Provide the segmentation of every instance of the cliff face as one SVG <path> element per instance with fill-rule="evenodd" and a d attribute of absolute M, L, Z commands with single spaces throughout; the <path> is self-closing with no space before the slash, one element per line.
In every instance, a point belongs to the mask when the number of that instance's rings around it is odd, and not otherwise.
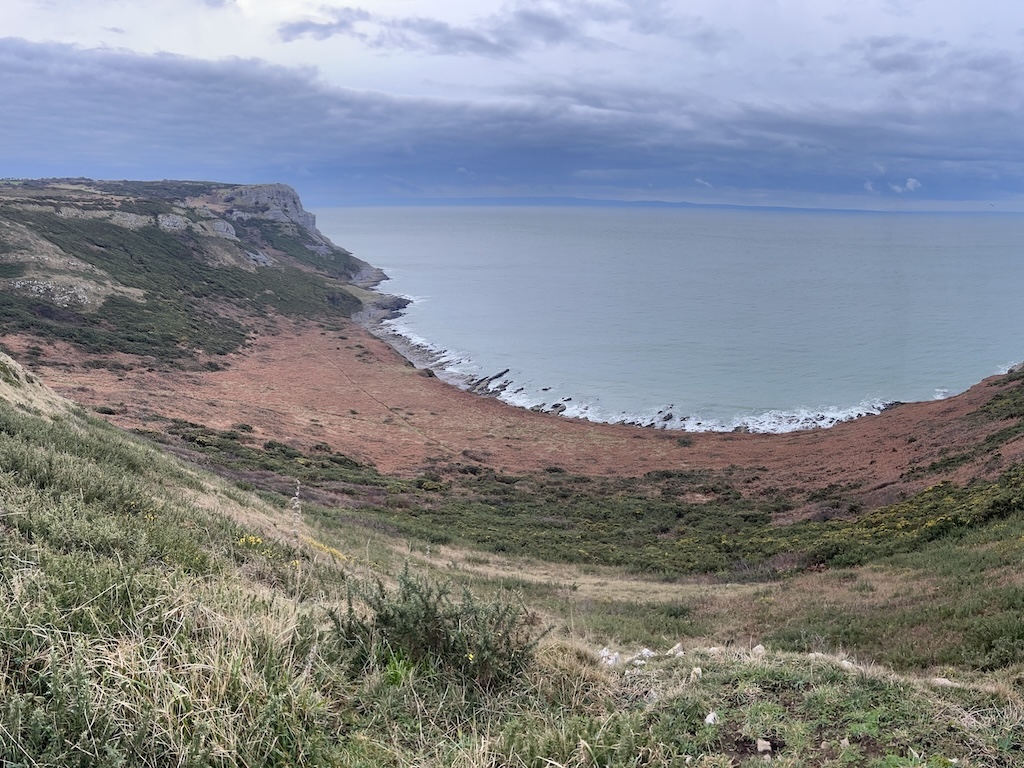
<path fill-rule="evenodd" d="M 234 228 L 228 221 L 240 226 L 261 221 L 278 223 L 286 228 L 295 228 L 294 232 L 302 241 L 305 248 L 322 258 L 334 261 L 341 259 L 351 266 L 345 273 L 352 283 L 361 287 L 370 287 L 387 278 L 382 271 L 353 257 L 351 253 L 333 243 L 317 229 L 315 215 L 305 210 L 297 192 L 287 184 L 268 184 L 216 187 L 205 194 L 189 198 L 185 201 L 188 206 L 207 215 L 221 217 L 214 220 L 212 226 L 224 226 Z"/>
<path fill-rule="evenodd" d="M 296 224 L 308 232 L 322 238 L 315 225 L 315 216 L 304 209 L 297 193 L 290 186 L 282 184 L 263 184 L 238 187 L 218 191 L 217 195 L 233 208 L 232 217 L 241 220 L 253 217 L 260 217 L 273 221 Z"/>
<path fill-rule="evenodd" d="M 91 354 L 118 353 L 182 361 L 204 354 L 220 354 L 238 347 L 249 336 L 251 327 L 275 315 L 307 317 L 349 316 L 362 306 L 356 286 L 379 282 L 383 275 L 322 235 L 293 188 L 280 184 L 231 186 L 201 182 L 96 182 L 84 179 L 0 182 L 0 336 L 27 335 L 39 343 L 64 340 Z"/>

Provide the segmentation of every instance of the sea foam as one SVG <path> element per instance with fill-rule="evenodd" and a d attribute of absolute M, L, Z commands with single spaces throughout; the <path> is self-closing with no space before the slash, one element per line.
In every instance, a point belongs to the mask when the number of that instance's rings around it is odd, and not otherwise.
<path fill-rule="evenodd" d="M 490 378 L 468 355 L 439 346 L 417 334 L 404 324 L 401 316 L 383 322 L 371 330 L 420 368 L 429 368 L 446 383 L 485 396 L 491 396 L 516 407 L 596 422 L 690 432 L 719 432 L 782 433 L 831 427 L 843 422 L 879 413 L 893 405 L 893 401 L 866 400 L 851 406 L 835 406 L 741 413 L 727 418 L 711 416 L 672 405 L 652 407 L 631 412 L 606 410 L 598 400 L 570 395 L 552 394 L 551 388 L 521 385 L 512 374 Z"/>

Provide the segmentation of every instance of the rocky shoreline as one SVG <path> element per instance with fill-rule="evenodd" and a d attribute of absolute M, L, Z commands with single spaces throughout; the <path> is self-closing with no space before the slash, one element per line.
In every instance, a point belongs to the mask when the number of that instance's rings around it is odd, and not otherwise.
<path fill-rule="evenodd" d="M 424 343 L 419 343 L 391 327 L 387 322 L 400 318 L 404 309 L 412 303 L 412 298 L 376 291 L 377 286 L 388 277 L 381 272 L 385 276 L 370 289 L 375 295 L 374 301 L 364 302 L 364 308 L 353 315 L 352 320 L 369 333 L 384 342 L 413 366 L 429 377 L 436 377 L 457 388 L 482 396 L 497 397 L 501 389 L 490 389 L 485 385 L 508 373 L 508 368 L 495 376 L 478 379 L 451 373 L 443 368 L 449 361 L 447 353 Z"/>
<path fill-rule="evenodd" d="M 447 366 L 453 362 L 448 351 L 415 340 L 395 330 L 388 322 L 398 319 L 413 300 L 409 297 L 378 291 L 379 285 L 388 279 L 383 271 L 375 270 L 380 279 L 359 287 L 365 287 L 374 295 L 352 319 L 365 330 L 385 343 L 426 376 L 435 376 L 451 386 L 481 397 L 499 399 L 513 383 L 507 376 L 511 370 L 507 368 L 490 375 L 476 377 L 452 372 Z M 690 416 L 677 416 L 671 408 L 660 410 L 648 419 L 625 419 L 595 422 L 650 429 L 658 429 L 681 433 L 708 432 L 756 433 L 773 431 L 753 429 L 748 425 L 741 424 L 730 429 L 707 428 L 701 421 L 691 421 Z M 870 408 L 864 407 L 853 416 L 840 419 L 825 414 L 791 415 L 785 423 L 787 428 L 775 431 L 789 432 L 831 428 L 837 424 L 877 414 L 901 404 L 897 402 L 886 402 Z M 558 401 L 541 403 L 523 409 L 538 413 L 550 414 L 583 421 L 595 421 L 570 412 L 571 397 Z"/>
<path fill-rule="evenodd" d="M 405 310 L 413 301 L 410 297 L 386 293 L 378 289 L 389 278 L 381 269 L 372 268 L 367 272 L 365 282 L 359 285 L 375 296 L 371 301 L 364 300 L 364 308 L 352 316 L 352 320 L 369 333 L 386 344 L 423 375 L 437 378 L 455 388 L 483 398 L 499 399 L 513 383 L 507 376 L 511 369 L 506 368 L 492 375 L 477 377 L 454 373 L 446 367 L 452 363 L 450 352 L 413 339 L 395 330 L 388 322 L 400 318 Z M 668 431 L 685 435 L 710 432 L 723 433 L 781 434 L 822 430 L 883 413 L 903 405 L 900 401 L 881 402 L 873 406 L 850 410 L 853 415 L 837 419 L 825 413 L 791 414 L 785 421 L 785 428 L 776 430 L 755 429 L 746 424 L 740 424 L 730 429 L 707 428 L 702 422 L 692 422 L 689 416 L 677 416 L 670 408 L 661 410 L 647 420 L 625 419 L 614 421 L 596 421 L 569 412 L 571 397 L 560 401 L 544 403 L 521 409 L 537 413 L 552 415 L 578 421 Z M 1008 373 L 1024 371 L 1023 362 L 1010 368 Z"/>

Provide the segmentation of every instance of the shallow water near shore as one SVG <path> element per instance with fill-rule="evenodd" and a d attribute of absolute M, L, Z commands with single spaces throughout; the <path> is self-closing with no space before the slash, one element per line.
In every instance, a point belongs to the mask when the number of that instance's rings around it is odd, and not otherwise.
<path fill-rule="evenodd" d="M 407 345 L 404 351 L 457 385 L 509 371 L 485 386 L 504 400 L 525 407 L 555 408 L 566 415 L 612 422 L 624 421 L 692 431 L 746 429 L 777 432 L 820 426 L 875 412 L 894 401 L 927 400 L 956 393 L 1024 358 L 1024 315 L 1019 308 L 1024 275 L 1024 215 L 879 214 L 704 209 L 475 207 L 326 208 L 317 212 L 319 228 L 333 240 L 391 276 L 379 290 L 411 297 L 414 302 L 388 328 Z"/>

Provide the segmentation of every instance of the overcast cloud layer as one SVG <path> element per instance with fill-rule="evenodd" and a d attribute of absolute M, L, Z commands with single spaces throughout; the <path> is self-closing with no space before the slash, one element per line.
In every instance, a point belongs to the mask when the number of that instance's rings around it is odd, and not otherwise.
<path fill-rule="evenodd" d="M 285 181 L 315 204 L 397 198 L 540 196 L 894 209 L 930 208 L 1024 210 L 1024 6 L 1015 0 L 814 0 L 695 0 L 686 3 L 657 0 L 372 0 L 358 4 L 322 0 L 2 0 L 0 16 L 0 177 L 192 178 L 241 182 Z"/>

